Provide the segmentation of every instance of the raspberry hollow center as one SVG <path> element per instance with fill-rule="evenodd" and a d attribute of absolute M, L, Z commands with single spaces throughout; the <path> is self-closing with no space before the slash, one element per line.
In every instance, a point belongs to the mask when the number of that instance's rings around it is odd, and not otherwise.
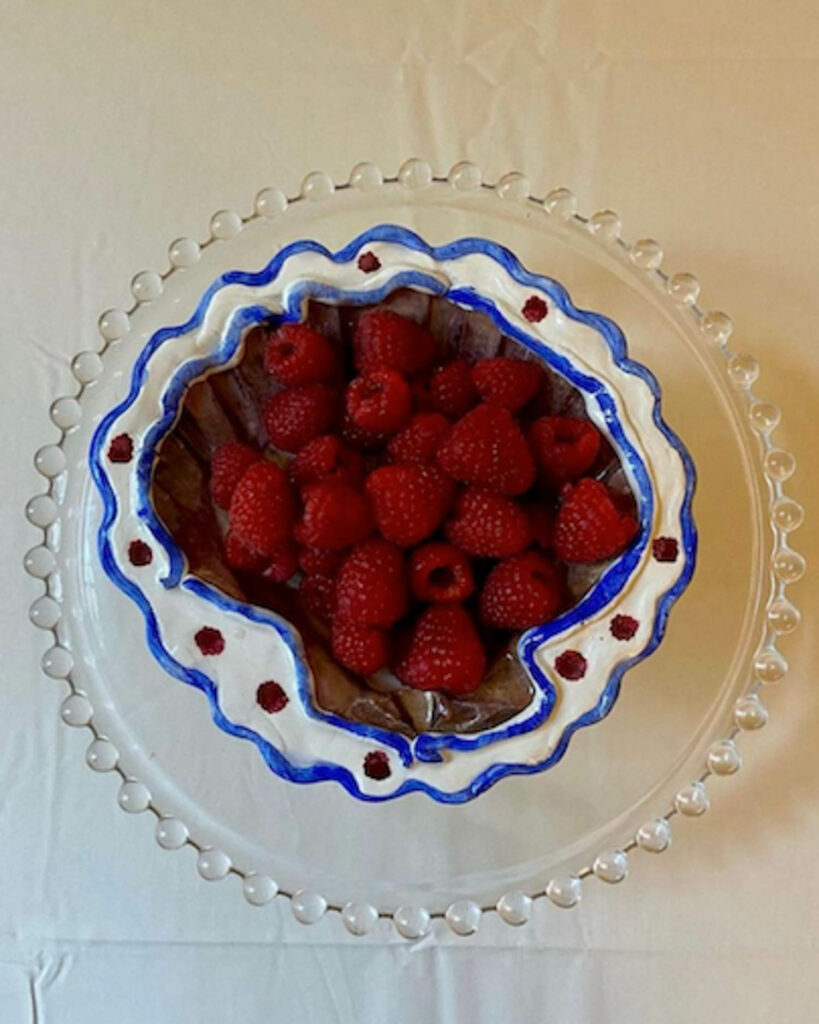
<path fill-rule="evenodd" d="M 449 566 L 442 566 L 433 570 L 429 576 L 429 581 L 432 586 L 436 588 L 446 589 L 453 585 L 456 581 L 456 577 L 454 572 Z"/>

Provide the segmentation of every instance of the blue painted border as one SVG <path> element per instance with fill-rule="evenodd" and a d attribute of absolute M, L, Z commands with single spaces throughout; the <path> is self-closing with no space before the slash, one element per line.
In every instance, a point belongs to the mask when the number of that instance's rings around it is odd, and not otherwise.
<path fill-rule="evenodd" d="M 688 584 L 695 567 L 697 537 L 690 510 L 696 472 L 686 449 L 662 419 L 658 381 L 645 367 L 627 357 L 625 338 L 617 325 L 604 316 L 576 309 L 564 288 L 555 280 L 527 272 L 509 250 L 482 238 L 465 238 L 434 248 L 411 231 L 394 225 L 381 225 L 363 233 L 335 254 L 313 241 L 295 242 L 283 249 L 257 273 L 225 272 L 206 290 L 191 318 L 185 324 L 156 331 L 135 361 L 128 396 L 102 419 L 90 443 L 90 468 L 105 507 L 98 535 L 99 556 L 106 574 L 143 610 L 148 646 L 161 665 L 175 677 L 206 692 L 216 724 L 227 732 L 255 742 L 270 769 L 293 782 L 313 782 L 333 778 L 362 800 L 381 801 L 419 790 L 444 803 L 461 803 L 473 798 L 506 775 L 540 772 L 560 760 L 575 730 L 604 718 L 616 700 L 624 673 L 654 650 L 662 638 L 671 606 Z M 364 245 L 377 241 L 396 243 L 443 261 L 478 252 L 497 261 L 513 279 L 545 294 L 567 317 L 593 327 L 605 340 L 619 369 L 642 378 L 655 398 L 653 421 L 681 457 L 687 483 L 680 518 L 684 568 L 675 585 L 660 598 L 652 635 L 643 651 L 615 667 L 595 707 L 567 726 L 551 756 L 535 764 L 498 763 L 485 770 L 465 788 L 451 794 L 416 780 L 408 780 L 394 793 L 377 796 L 361 792 L 352 773 L 338 765 L 319 763 L 306 768 L 295 767 L 257 732 L 228 721 L 219 708 L 215 686 L 203 673 L 183 667 L 165 650 L 152 608 L 138 587 L 121 572 L 112 554 L 109 533 L 117 513 L 117 501 L 101 459 L 109 427 L 136 399 L 144 383 L 150 358 L 164 342 L 196 328 L 202 321 L 212 298 L 221 288 L 235 283 L 255 287 L 271 283 L 291 255 L 311 250 L 339 264 L 353 259 Z M 550 715 L 556 696 L 553 685 L 535 663 L 534 652 L 544 641 L 604 607 L 621 591 L 649 542 L 654 496 L 645 466 L 623 432 L 613 400 L 599 380 L 582 373 L 546 345 L 508 322 L 491 301 L 470 288 L 447 289 L 437 277 L 419 271 L 399 272 L 378 290 L 345 291 L 315 282 L 302 282 L 288 290 L 281 320 L 298 320 L 306 297 L 351 303 L 373 303 L 400 287 L 418 287 L 489 315 L 501 330 L 536 353 L 597 403 L 609 430 L 638 487 L 640 529 L 636 543 L 610 567 L 583 601 L 557 620 L 523 633 L 518 646 L 521 659 L 543 696 L 537 710 L 524 721 L 474 737 L 423 733 L 412 742 L 391 732 L 351 722 L 315 709 L 310 699 L 309 676 L 297 634 L 278 616 L 232 600 L 201 581 L 184 575 L 184 559 L 153 510 L 148 494 L 156 447 L 175 422 L 182 396 L 191 382 L 211 368 L 226 364 L 236 353 L 246 329 L 271 315 L 265 306 L 249 306 L 236 310 L 218 347 L 210 355 L 188 361 L 176 372 L 163 396 L 161 417 L 149 430 L 137 460 L 138 513 L 168 554 L 170 568 L 164 586 L 182 586 L 217 606 L 275 628 L 293 652 L 299 693 L 307 713 L 395 750 L 405 765 L 414 760 L 439 761 L 441 749 L 468 750 L 536 728 Z"/>

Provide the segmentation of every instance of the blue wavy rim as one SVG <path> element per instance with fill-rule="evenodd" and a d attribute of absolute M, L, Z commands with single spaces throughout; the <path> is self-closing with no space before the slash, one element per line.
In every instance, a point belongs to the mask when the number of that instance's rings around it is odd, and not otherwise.
<path fill-rule="evenodd" d="M 601 720 L 615 704 L 624 673 L 655 650 L 664 634 L 670 609 L 690 581 L 695 566 L 697 537 L 690 509 L 697 475 L 687 449 L 662 419 L 660 389 L 655 377 L 645 366 L 628 358 L 624 334 L 610 318 L 576 308 L 564 287 L 551 278 L 528 272 L 508 249 L 483 238 L 463 238 L 438 247 L 428 245 L 419 235 L 397 225 L 380 225 L 361 234 L 335 253 L 311 239 L 288 244 L 259 272 L 228 271 L 206 289 L 190 319 L 183 324 L 160 329 L 151 336 L 134 363 L 128 396 L 103 417 L 92 438 L 89 457 L 91 473 L 103 502 L 103 517 L 96 537 L 100 561 L 108 577 L 141 608 L 146 624 L 146 640 L 153 655 L 169 674 L 206 693 L 214 722 L 229 734 L 253 741 L 272 771 L 293 782 L 308 783 L 333 779 L 362 801 L 382 802 L 418 790 L 443 803 L 461 803 L 476 797 L 506 775 L 540 773 L 561 759 L 574 732 Z M 550 756 L 533 764 L 499 762 L 486 769 L 462 789 L 450 793 L 415 779 L 406 780 L 396 791 L 381 795 L 362 792 L 351 771 L 333 763 L 317 763 L 305 768 L 296 767 L 258 732 L 227 720 L 219 705 L 216 685 L 202 672 L 181 666 L 164 647 L 154 611 L 141 589 L 122 573 L 111 550 L 110 529 L 117 515 L 117 500 L 103 464 L 102 451 L 110 427 L 136 400 L 144 383 L 150 359 L 162 344 L 199 326 L 216 292 L 229 285 L 264 286 L 275 279 L 288 257 L 310 250 L 338 263 L 350 262 L 364 245 L 374 242 L 396 243 L 442 261 L 478 253 L 494 258 L 515 281 L 545 294 L 567 317 L 591 327 L 604 338 L 619 369 L 643 379 L 654 397 L 653 422 L 682 459 L 686 482 L 680 517 L 684 569 L 673 586 L 659 599 L 652 634 L 643 650 L 614 667 L 595 707 L 567 725 Z M 582 373 L 543 342 L 510 323 L 489 299 L 470 288 L 447 288 L 437 277 L 417 270 L 395 273 L 381 288 L 362 291 L 344 290 L 316 282 L 301 282 L 288 289 L 282 314 L 274 318 L 266 306 L 250 305 L 236 309 L 217 348 L 209 355 L 189 360 L 178 369 L 162 396 L 162 414 L 147 433 L 137 461 L 138 514 L 169 557 L 169 572 L 161 582 L 168 588 L 180 585 L 220 608 L 269 625 L 277 631 L 293 653 L 298 691 L 306 713 L 395 750 L 403 763 L 441 760 L 440 749 L 471 750 L 535 729 L 548 718 L 556 700 L 555 687 L 534 661 L 534 652 L 546 640 L 607 606 L 625 585 L 649 541 L 654 502 L 653 490 L 644 463 L 623 432 L 613 400 L 600 380 Z M 148 493 L 157 447 L 174 423 L 186 388 L 205 372 L 228 363 L 237 352 L 247 329 L 263 320 L 298 320 L 307 297 L 351 304 L 376 303 L 400 287 L 417 287 L 489 316 L 502 332 L 526 346 L 597 403 L 606 425 L 637 486 L 640 528 L 636 542 L 608 569 L 582 601 L 559 618 L 523 633 L 518 642 L 518 655 L 542 697 L 533 714 L 521 721 L 473 736 L 422 733 L 411 741 L 393 732 L 353 722 L 317 709 L 311 700 L 309 672 L 298 633 L 281 617 L 233 600 L 196 577 L 185 577 L 185 559 L 154 512 Z"/>

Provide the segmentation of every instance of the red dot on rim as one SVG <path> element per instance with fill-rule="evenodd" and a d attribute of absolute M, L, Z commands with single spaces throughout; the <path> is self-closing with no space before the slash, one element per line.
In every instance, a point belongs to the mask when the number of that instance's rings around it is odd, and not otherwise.
<path fill-rule="evenodd" d="M 639 627 L 639 621 L 632 617 L 627 615 L 615 615 L 610 624 L 610 630 L 613 637 L 618 640 L 629 640 L 635 635 Z"/>
<path fill-rule="evenodd" d="M 544 319 L 549 311 L 546 303 L 541 297 L 533 295 L 528 298 L 522 308 L 522 313 L 526 320 L 532 323 L 538 322 Z"/>
<path fill-rule="evenodd" d="M 381 263 L 378 257 L 373 253 L 369 251 L 360 255 L 357 262 L 358 268 L 363 272 L 370 273 L 380 269 Z"/>
<path fill-rule="evenodd" d="M 128 557 L 130 562 L 135 566 L 140 567 L 148 565 L 152 562 L 152 551 L 148 544 L 138 538 L 130 542 L 128 549 Z"/>
<path fill-rule="evenodd" d="M 555 669 L 562 677 L 568 680 L 579 680 L 585 675 L 587 668 L 587 661 L 583 655 L 579 652 L 574 650 L 567 650 L 560 654 L 555 661 Z"/>
<path fill-rule="evenodd" d="M 203 627 L 195 634 L 194 639 L 198 647 L 203 655 L 210 656 L 217 655 L 223 652 L 225 645 L 225 641 L 223 636 L 219 630 L 212 627 Z"/>
<path fill-rule="evenodd" d="M 387 754 L 382 751 L 372 751 L 364 757 L 364 773 L 369 777 L 377 781 L 383 781 L 391 775 L 391 770 Z"/>
<path fill-rule="evenodd" d="M 670 537 L 658 537 L 653 541 L 652 548 L 653 555 L 656 560 L 660 562 L 671 562 L 676 561 L 679 551 L 679 545 L 677 539 Z"/>
<path fill-rule="evenodd" d="M 257 703 L 261 706 L 263 710 L 269 713 L 276 713 L 282 710 L 289 702 L 289 698 L 280 684 L 272 680 L 261 683 L 258 687 L 256 697 Z"/>
<path fill-rule="evenodd" d="M 127 433 L 123 433 L 112 439 L 108 449 L 108 457 L 111 462 L 118 463 L 125 463 L 130 462 L 133 456 L 133 440 Z"/>

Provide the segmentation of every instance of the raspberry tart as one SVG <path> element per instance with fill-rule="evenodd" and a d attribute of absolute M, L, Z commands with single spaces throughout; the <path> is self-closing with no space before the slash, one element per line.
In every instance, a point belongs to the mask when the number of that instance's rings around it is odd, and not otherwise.
<path fill-rule="evenodd" d="M 697 547 L 691 509 L 695 470 L 684 447 L 662 419 L 658 384 L 647 369 L 628 358 L 622 332 L 603 315 L 578 311 L 557 281 L 527 272 L 509 251 L 485 239 L 465 238 L 435 248 L 405 228 L 380 224 L 334 253 L 311 239 L 290 244 L 257 273 L 227 272 L 209 288 L 189 322 L 154 333 L 135 363 L 128 395 L 102 419 L 91 444 L 90 465 L 105 508 L 97 539 L 103 568 L 145 616 L 148 646 L 170 675 L 204 692 L 220 729 L 256 744 L 272 772 L 295 783 L 335 780 L 361 800 L 385 800 L 416 790 L 449 804 L 471 799 L 505 776 L 543 771 L 561 759 L 573 732 L 602 718 L 614 703 L 625 671 L 657 648 L 672 605 L 691 579 Z"/>

